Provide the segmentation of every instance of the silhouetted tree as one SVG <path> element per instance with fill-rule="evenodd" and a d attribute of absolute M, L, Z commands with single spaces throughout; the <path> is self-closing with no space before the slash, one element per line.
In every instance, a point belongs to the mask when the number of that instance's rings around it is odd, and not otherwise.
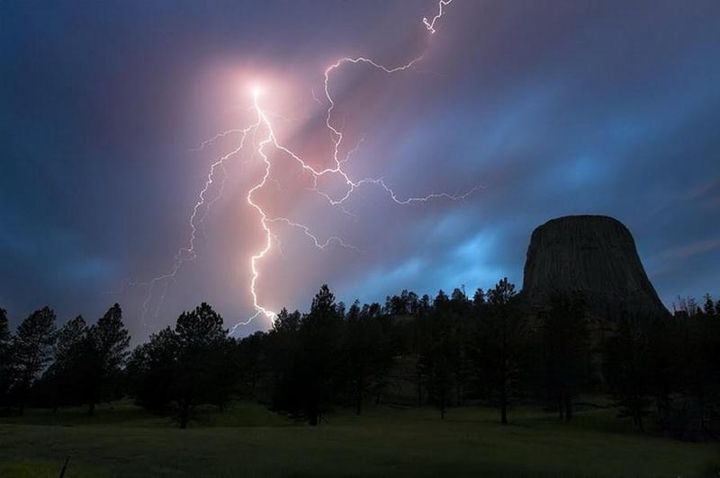
<path fill-rule="evenodd" d="M 55 361 L 53 365 L 66 365 L 67 363 L 68 368 L 75 365 L 72 360 L 77 352 L 77 347 L 86 337 L 88 330 L 87 324 L 82 316 L 77 317 L 65 323 L 60 329 L 57 334 L 57 338 L 55 346 Z"/>
<path fill-rule="evenodd" d="M 229 355 L 227 330 L 223 328 L 223 318 L 204 302 L 192 312 L 185 312 L 178 318 L 175 330 L 179 348 L 178 363 L 180 373 L 176 374 L 177 399 L 179 408 L 181 428 L 185 428 L 193 410 L 200 403 L 211 403 L 221 405 L 226 402 L 229 397 L 232 376 L 226 374 L 224 370 L 231 370 L 225 359 Z"/>
<path fill-rule="evenodd" d="M 480 316 L 474 312 L 479 311 L 482 305 L 475 306 L 474 301 L 469 300 L 464 291 L 464 288 L 454 290 L 449 306 L 449 315 L 453 328 L 453 346 L 457 350 L 453 355 L 453 371 L 456 401 L 458 405 L 463 405 L 468 385 L 475 371 L 470 359 L 472 344 L 472 337 L 476 330 L 476 321 L 472 318 Z"/>
<path fill-rule="evenodd" d="M 388 314 L 396 316 L 411 315 L 415 313 L 418 307 L 418 298 L 416 294 L 407 290 L 403 290 L 400 295 L 395 295 L 391 297 L 390 296 L 386 297 L 385 312 Z"/>
<path fill-rule="evenodd" d="M 473 297 L 473 305 L 477 308 L 484 306 L 486 304 L 486 300 L 485 293 L 482 288 L 478 288 L 475 293 Z"/>
<path fill-rule="evenodd" d="M 378 302 L 363 306 L 361 312 L 361 318 L 365 323 L 368 329 L 369 340 L 371 344 L 369 351 L 371 353 L 369 391 L 376 405 L 381 404 L 382 396 L 389 382 L 388 378 L 400 341 L 396 335 L 396 329 L 393 325 L 392 317 L 384 313 Z"/>
<path fill-rule="evenodd" d="M 337 340 L 342 324 L 342 319 L 337 310 L 334 296 L 330 291 L 327 285 L 323 285 L 313 300 L 309 314 L 303 318 L 299 332 L 300 336 L 301 352 L 297 358 L 297 366 L 296 370 L 300 379 L 300 395 L 302 399 L 302 407 L 310 425 L 314 426 L 318 424 L 322 414 L 330 408 L 337 383 L 334 375 L 338 350 Z"/>
<path fill-rule="evenodd" d="M 267 359 L 266 349 L 268 348 L 267 339 L 268 335 L 259 331 L 255 333 L 243 338 L 237 342 L 237 349 L 234 355 L 234 361 L 239 384 L 238 391 L 241 396 L 249 398 L 257 398 L 257 389 L 263 373 L 264 363 Z"/>
<path fill-rule="evenodd" d="M 318 424 L 323 413 L 330 408 L 344 378 L 340 372 L 343 365 L 341 349 L 343 318 L 334 298 L 327 285 L 323 285 L 313 299 L 310 312 L 299 319 L 296 314 L 281 313 L 275 326 L 269 335 L 269 342 L 272 348 L 273 362 L 273 408 L 278 411 L 283 411 L 295 416 L 303 416 L 312 427 Z M 274 355 L 283 350 L 285 355 Z"/>
<path fill-rule="evenodd" d="M 673 304 L 674 314 L 678 317 L 693 317 L 702 311 L 694 297 L 686 297 L 678 296 L 676 300 Z"/>
<path fill-rule="evenodd" d="M 128 348 L 130 340 L 129 334 L 122 320 L 122 310 L 116 302 L 87 332 L 84 350 L 85 358 L 90 364 L 86 371 L 85 384 L 89 416 L 93 415 L 97 401 L 104 397 L 118 381 L 123 366 L 128 355 Z"/>
<path fill-rule="evenodd" d="M 717 310 L 710 294 L 706 294 L 705 297 L 705 301 L 703 309 L 704 314 L 709 317 L 713 317 L 717 314 Z"/>
<path fill-rule="evenodd" d="M 453 299 L 449 299 L 442 290 L 438 293 L 428 318 L 430 340 L 423 344 L 419 359 L 419 367 L 422 372 L 430 400 L 440 410 L 441 420 L 445 418 L 446 413 L 457 378 L 458 357 L 460 350 L 460 344 L 456 317 L 452 316 L 453 301 L 462 301 L 463 297 L 456 288 Z"/>
<path fill-rule="evenodd" d="M 291 313 L 287 309 L 283 308 L 276 317 L 271 329 L 267 334 L 265 359 L 268 377 L 267 378 L 272 410 L 285 411 L 292 413 L 300 413 L 299 399 L 293 392 L 297 379 L 294 375 L 295 358 L 299 352 L 299 331 L 302 320 L 302 314 L 297 310 Z"/>
<path fill-rule="evenodd" d="M 178 366 L 180 349 L 175 331 L 169 326 L 159 332 L 151 335 L 148 342 L 140 345 L 134 349 L 128 362 L 127 371 L 131 387 L 131 392 L 138 404 L 153 412 L 160 412 L 170 405 L 176 394 L 175 387 L 177 376 L 181 371 Z"/>
<path fill-rule="evenodd" d="M 685 421 L 688 426 L 684 434 L 689 438 L 695 439 L 720 436 L 720 320 L 715 316 L 702 316 L 698 315 L 687 319 L 687 331 L 683 349 L 685 359 L 683 363 L 683 388 L 689 399 L 687 406 Z"/>
<path fill-rule="evenodd" d="M 360 415 L 364 399 L 368 389 L 374 363 L 376 359 L 375 355 L 374 342 L 380 338 L 376 328 L 370 323 L 371 319 L 364 314 L 357 300 L 348 310 L 344 332 L 342 349 L 345 356 L 345 370 L 356 414 Z"/>
<path fill-rule="evenodd" d="M 53 346 L 56 339 L 55 314 L 50 308 L 45 307 L 34 312 L 20 324 L 14 337 L 12 345 L 13 360 L 17 375 L 16 390 L 20 414 L 22 415 L 25 408 L 29 390 L 33 383 L 52 359 Z"/>
<path fill-rule="evenodd" d="M 453 356 L 456 351 L 453 346 L 453 340 L 448 330 L 444 330 L 439 332 L 430 348 L 420 357 L 420 363 L 425 377 L 429 396 L 433 404 L 437 407 L 440 412 L 441 419 L 444 419 L 446 414 L 454 384 L 454 375 L 452 367 Z"/>
<path fill-rule="evenodd" d="M 616 400 L 616 404 L 619 409 L 619 417 L 630 417 L 637 428 L 641 431 L 645 431 L 645 418 L 649 413 L 648 409 L 650 405 L 647 362 L 648 354 L 648 344 L 647 335 L 643 333 L 640 321 L 637 317 L 631 317 L 624 313 L 618 323 L 616 333 L 606 340 L 604 363 L 606 379 Z"/>
<path fill-rule="evenodd" d="M 675 401 L 682 389 L 684 361 L 684 356 L 687 352 L 683 343 L 686 338 L 684 330 L 687 322 L 663 317 L 654 317 L 644 326 L 648 346 L 647 355 L 643 363 L 646 373 L 649 394 L 653 398 L 659 426 L 660 428 L 677 436 L 681 436 L 684 429 L 684 423 L 678 423 L 679 415 Z"/>
<path fill-rule="evenodd" d="M 177 320 L 175 330 L 168 328 L 153 336 L 148 343 L 136 349 L 128 366 L 134 382 L 133 389 L 139 403 L 148 408 L 156 410 L 173 405 L 181 427 L 185 429 L 197 406 L 203 404 L 214 404 L 222 408 L 229 398 L 236 379 L 231 361 L 235 348 L 234 341 L 228 337 L 228 331 L 223 328 L 223 319 L 205 302 L 190 312 L 183 312 Z"/>
<path fill-rule="evenodd" d="M 420 407 L 424 402 L 424 397 L 423 393 L 427 387 L 426 365 L 422 360 L 424 352 L 430 348 L 433 339 L 432 334 L 430 317 L 433 309 L 431 305 L 429 296 L 425 293 L 419 302 L 418 311 L 411 324 L 411 329 L 413 336 L 412 344 L 410 352 L 415 360 L 414 380 L 414 384 L 416 391 L 416 404 Z"/>
<path fill-rule="evenodd" d="M 545 374 L 545 386 L 551 398 L 557 405 L 561 420 L 570 421 L 573 415 L 573 399 L 579 391 L 581 386 L 590 380 L 590 354 L 589 337 L 585 315 L 584 300 L 579 296 L 567 296 L 560 294 L 553 294 L 551 298 L 551 309 L 541 316 L 542 320 L 542 349 L 544 353 Z"/>
<path fill-rule="evenodd" d="M 515 287 L 505 277 L 487 294 L 488 312 L 480 317 L 478 325 L 478 335 L 475 350 L 475 356 L 481 384 L 490 394 L 500 411 L 500 420 L 503 425 L 508 423 L 507 414 L 512 398 L 517 392 L 519 379 L 527 342 L 527 325 L 520 315 L 514 303 Z"/>
<path fill-rule="evenodd" d="M 55 347 L 55 360 L 48 368 L 42 379 L 48 389 L 50 404 L 55 412 L 60 405 L 84 403 L 87 375 L 94 357 L 87 355 L 87 338 L 88 327 L 81 315 L 63 324 L 58 332 Z"/>

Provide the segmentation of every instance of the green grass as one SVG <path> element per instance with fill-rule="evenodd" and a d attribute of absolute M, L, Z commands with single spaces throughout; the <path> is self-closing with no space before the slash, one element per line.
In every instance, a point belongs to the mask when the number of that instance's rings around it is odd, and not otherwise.
<path fill-rule="evenodd" d="M 320 427 L 312 428 L 286 420 L 255 404 L 237 403 L 223 415 L 208 409 L 186 430 L 179 430 L 170 419 L 149 414 L 126 402 L 100 407 L 95 418 L 87 417 L 82 409 L 61 410 L 56 416 L 47 411 L 30 410 L 25 418 L 4 418 L 0 423 L 0 477 L 57 477 L 66 457 L 71 456 L 66 478 L 119 477 L 349 476 L 384 476 L 572 477 L 709 477 L 712 465 L 720 464 L 718 445 L 710 443 L 687 443 L 634 433 L 628 423 L 614 419 L 614 411 L 605 409 L 582 412 L 571 425 L 558 423 L 553 416 L 535 409 L 516 409 L 511 415 L 512 425 L 499 426 L 495 410 L 479 408 L 452 409 L 444 422 L 433 409 L 372 408 L 359 417 L 343 410 L 330 415 Z"/>

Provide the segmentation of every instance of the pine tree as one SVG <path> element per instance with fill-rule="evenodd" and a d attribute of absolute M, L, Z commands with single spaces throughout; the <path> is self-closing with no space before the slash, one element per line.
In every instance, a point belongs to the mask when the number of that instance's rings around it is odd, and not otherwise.
<path fill-rule="evenodd" d="M 518 390 L 518 383 L 527 343 L 527 326 L 514 305 L 515 287 L 505 277 L 487 294 L 489 311 L 481 316 L 478 325 L 478 338 L 475 348 L 476 361 L 482 386 L 488 391 L 500 410 L 500 420 L 503 425 L 508 423 L 508 409 L 513 397 Z"/>
<path fill-rule="evenodd" d="M 29 389 L 38 376 L 46 367 L 52 358 L 53 348 L 56 338 L 55 314 L 50 308 L 46 307 L 34 312 L 20 324 L 16 334 L 13 338 L 12 349 L 15 359 L 14 364 L 16 368 L 18 401 L 20 414 L 23 414 L 28 396 Z"/>
<path fill-rule="evenodd" d="M 625 313 L 619 321 L 615 334 L 606 340 L 604 361 L 605 375 L 613 393 L 620 418 L 629 417 L 640 431 L 645 431 L 645 417 L 649 414 L 650 398 L 650 387 L 648 381 L 648 340 L 637 317 L 630 317 Z"/>
<path fill-rule="evenodd" d="M 84 354 L 90 365 L 87 371 L 86 384 L 86 398 L 88 405 L 88 415 L 93 415 L 97 401 L 107 395 L 114 382 L 118 379 L 122 367 L 127 359 L 130 336 L 122 320 L 122 310 L 116 302 L 97 323 L 88 330 Z"/>
<path fill-rule="evenodd" d="M 55 360 L 42 378 L 49 383 L 51 395 L 50 399 L 54 410 L 62 404 L 81 404 L 84 397 L 81 391 L 85 389 L 86 374 L 90 365 L 85 354 L 86 349 L 88 328 L 82 316 L 78 316 L 64 324 L 58 332 L 55 350 Z"/>
<path fill-rule="evenodd" d="M 710 294 L 706 294 L 704 298 L 705 298 L 705 302 L 703 310 L 705 315 L 709 317 L 714 317 L 717 313 L 717 309 L 716 311 L 715 305 Z"/>
<path fill-rule="evenodd" d="M 324 412 L 329 409 L 337 386 L 336 370 L 338 350 L 337 338 L 339 337 L 342 324 L 342 318 L 338 313 L 334 296 L 330 291 L 327 285 L 323 285 L 312 301 L 310 312 L 303 319 L 299 332 L 301 346 L 296 369 L 299 378 L 301 406 L 309 424 L 313 426 L 318 425 Z"/>
<path fill-rule="evenodd" d="M 542 342 L 545 361 L 545 384 L 551 398 L 556 402 L 561 419 L 571 421 L 573 409 L 572 402 L 581 385 L 589 380 L 590 358 L 589 336 L 585 316 L 583 298 L 578 296 L 570 297 L 558 294 L 551 296 L 551 310 L 542 316 Z"/>

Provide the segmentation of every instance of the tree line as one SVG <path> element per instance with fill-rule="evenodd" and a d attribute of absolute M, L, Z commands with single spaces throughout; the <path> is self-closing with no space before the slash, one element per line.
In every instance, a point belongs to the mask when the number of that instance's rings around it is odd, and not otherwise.
<path fill-rule="evenodd" d="M 184 429 L 200 406 L 212 405 L 222 411 L 232 399 L 257 400 L 272 410 L 317 426 L 337 407 L 350 407 L 359 415 L 369 403 L 436 407 L 441 420 L 457 406 L 496 406 L 500 423 L 510 423 L 514 406 L 538 404 L 556 412 L 560 421 L 571 421 L 577 409 L 604 406 L 606 396 L 621 418 L 629 418 L 639 431 L 652 430 L 688 440 L 720 437 L 720 304 L 707 295 L 702 307 L 691 299 L 682 300 L 672 315 L 650 317 L 624 312 L 615 317 L 597 318 L 587 312 L 582 295 L 553 294 L 543 309 L 528 307 L 506 278 L 489 290 L 478 289 L 471 298 L 458 288 L 449 295 L 441 291 L 433 298 L 406 291 L 387 298 L 384 304 L 342 304 L 325 285 L 317 292 L 307 313 L 282 309 L 270 330 L 239 339 L 230 338 L 221 316 L 205 303 L 179 316 L 174 326 L 159 331 L 133 350 L 117 303 L 92 326 L 79 316 L 56 329 L 54 312 L 47 307 L 32 313 L 11 334 L 5 312 L 0 308 L 0 408 L 6 413 L 23 413 L 27 405 L 53 408 L 84 405 L 92 416 L 96 404 L 127 396 L 154 413 L 172 414 Z"/>

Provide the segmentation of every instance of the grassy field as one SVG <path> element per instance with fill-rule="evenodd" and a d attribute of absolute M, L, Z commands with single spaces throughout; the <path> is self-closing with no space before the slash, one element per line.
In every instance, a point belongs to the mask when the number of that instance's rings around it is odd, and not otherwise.
<path fill-rule="evenodd" d="M 174 477 L 373 476 L 580 477 L 719 477 L 720 453 L 718 444 L 694 444 L 635 434 L 624 422 L 614 419 L 612 410 L 598 410 L 580 413 L 573 424 L 562 424 L 544 412 L 531 409 L 513 410 L 511 426 L 500 427 L 494 410 L 475 408 L 452 409 L 444 422 L 433 409 L 397 409 L 382 407 L 371 409 L 360 418 L 342 410 L 328 416 L 322 426 L 314 428 L 288 421 L 254 404 L 238 403 L 223 414 L 207 410 L 186 430 L 180 430 L 167 418 L 152 416 L 126 402 L 101 407 L 92 419 L 79 409 L 61 410 L 56 416 L 47 411 L 30 410 L 25 418 L 0 418 L 0 477 L 57 477 L 66 457 L 71 456 L 66 478 L 97 477 Z"/>

